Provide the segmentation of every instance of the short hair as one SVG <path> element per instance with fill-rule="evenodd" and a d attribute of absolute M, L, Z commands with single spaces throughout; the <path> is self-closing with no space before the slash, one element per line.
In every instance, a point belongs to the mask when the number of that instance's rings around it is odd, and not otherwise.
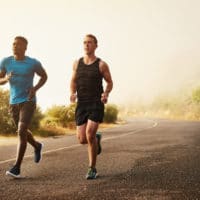
<path fill-rule="evenodd" d="M 98 44 L 98 40 L 97 40 L 96 36 L 95 36 L 92 34 L 87 34 L 86 37 L 89 37 L 93 39 L 96 45 Z"/>
<path fill-rule="evenodd" d="M 15 40 L 18 39 L 22 41 L 27 45 L 28 45 L 28 41 L 25 37 L 21 36 L 17 36 L 14 38 Z"/>

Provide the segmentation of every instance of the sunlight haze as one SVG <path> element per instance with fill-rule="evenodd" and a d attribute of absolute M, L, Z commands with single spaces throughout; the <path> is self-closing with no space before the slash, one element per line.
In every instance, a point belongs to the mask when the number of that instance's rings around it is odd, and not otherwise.
<path fill-rule="evenodd" d="M 134 101 L 151 99 L 160 93 L 169 92 L 175 92 L 178 88 L 191 86 L 199 84 L 200 70 L 200 61 L 199 57 L 200 49 L 200 39 L 199 35 L 200 31 L 200 1 L 196 0 L 114 0 L 107 1 L 99 0 L 45 0 L 41 1 L 37 0 L 7 0 L 1 2 L 0 13 L 1 11 L 0 58 L 6 57 L 12 54 L 12 46 L 13 38 L 18 35 L 25 36 L 29 42 L 26 55 L 36 58 L 41 61 L 49 76 L 48 80 L 44 87 L 39 90 L 38 95 L 38 104 L 44 109 L 56 105 L 65 105 L 69 104 L 69 86 L 72 70 L 72 65 L 75 60 L 83 56 L 83 39 L 85 34 L 91 33 L 95 35 L 99 41 L 96 55 L 108 63 L 113 78 L 114 86 L 113 90 L 110 96 L 109 102 L 117 104 L 126 104 Z M 8 88 L 7 84 L 4 88 Z"/>

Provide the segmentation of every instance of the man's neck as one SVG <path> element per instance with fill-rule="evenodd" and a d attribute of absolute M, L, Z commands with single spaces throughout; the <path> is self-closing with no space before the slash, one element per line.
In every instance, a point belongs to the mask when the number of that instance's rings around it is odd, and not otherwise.
<path fill-rule="evenodd" d="M 90 64 L 94 62 L 97 58 L 94 54 L 92 55 L 85 55 L 84 58 L 84 63 L 86 64 Z"/>
<path fill-rule="evenodd" d="M 25 59 L 25 55 L 17 55 L 15 54 L 14 56 L 15 60 L 24 60 Z"/>

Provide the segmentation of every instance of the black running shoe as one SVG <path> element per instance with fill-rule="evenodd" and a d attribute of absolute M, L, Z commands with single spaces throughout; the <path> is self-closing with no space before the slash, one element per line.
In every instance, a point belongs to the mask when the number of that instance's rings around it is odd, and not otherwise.
<path fill-rule="evenodd" d="M 40 159 L 41 161 L 42 156 L 41 151 L 42 153 L 43 144 L 41 143 L 39 143 L 39 146 L 36 150 L 35 148 L 34 155 L 34 159 L 35 163 L 39 163 Z"/>
<path fill-rule="evenodd" d="M 102 139 L 101 133 L 97 132 L 96 135 L 98 148 L 97 155 L 99 155 L 100 154 L 102 150 L 101 143 L 101 137 Z"/>
<path fill-rule="evenodd" d="M 8 171 L 6 171 L 6 175 L 8 175 L 14 178 L 21 178 L 20 173 L 20 168 L 15 166 L 14 166 Z"/>

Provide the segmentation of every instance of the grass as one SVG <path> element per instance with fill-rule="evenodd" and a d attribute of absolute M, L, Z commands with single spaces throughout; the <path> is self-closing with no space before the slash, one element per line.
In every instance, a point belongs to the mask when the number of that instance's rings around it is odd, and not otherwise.
<path fill-rule="evenodd" d="M 33 131 L 33 134 L 37 136 L 45 137 L 54 136 L 58 136 L 70 134 L 70 135 L 74 133 L 75 133 L 75 129 L 63 128 L 62 127 L 46 128 L 42 127 L 44 128 L 41 128 L 37 130 Z"/>

